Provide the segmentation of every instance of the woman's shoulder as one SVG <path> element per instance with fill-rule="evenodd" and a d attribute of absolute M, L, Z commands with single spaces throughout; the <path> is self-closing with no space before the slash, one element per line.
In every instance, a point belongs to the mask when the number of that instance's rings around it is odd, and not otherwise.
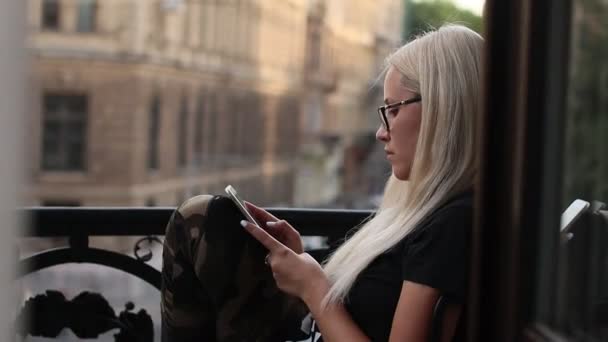
<path fill-rule="evenodd" d="M 450 217 L 454 215 L 459 216 L 456 214 L 464 212 L 472 214 L 473 209 L 474 195 L 473 190 L 468 190 L 456 194 L 450 197 L 431 214 L 428 218 L 435 218 Z"/>
<path fill-rule="evenodd" d="M 458 193 L 448 199 L 441 205 L 424 219 L 413 232 L 414 237 L 421 235 L 445 234 L 451 231 L 458 233 L 465 233 L 469 231 L 473 222 L 473 203 L 474 199 L 473 190 Z"/>

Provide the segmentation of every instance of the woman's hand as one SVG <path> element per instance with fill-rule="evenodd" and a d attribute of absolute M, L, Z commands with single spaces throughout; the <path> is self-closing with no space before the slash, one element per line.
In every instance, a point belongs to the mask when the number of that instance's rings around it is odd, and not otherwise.
<path fill-rule="evenodd" d="M 297 253 L 292 249 L 280 242 L 267 232 L 251 223 L 243 220 L 241 223 L 246 230 L 257 240 L 268 249 L 269 253 L 266 259 L 268 266 L 272 269 L 273 275 L 278 287 L 283 291 L 291 295 L 299 297 L 308 305 L 318 305 L 329 289 L 329 281 L 319 263 L 307 253 Z"/>
<path fill-rule="evenodd" d="M 251 214 L 260 224 L 264 225 L 263 227 L 270 235 L 297 254 L 300 254 L 304 252 L 303 242 L 300 235 L 297 230 L 284 220 L 280 220 L 265 210 L 254 205 L 248 202 L 245 202 L 247 209 Z"/>

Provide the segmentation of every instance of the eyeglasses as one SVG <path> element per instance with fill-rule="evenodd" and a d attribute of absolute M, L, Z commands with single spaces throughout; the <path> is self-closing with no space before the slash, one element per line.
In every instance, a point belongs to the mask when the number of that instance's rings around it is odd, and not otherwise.
<path fill-rule="evenodd" d="M 389 122 L 386 114 L 388 110 L 405 105 L 421 101 L 421 97 L 420 96 L 416 96 L 416 97 L 398 102 L 390 104 L 385 105 L 377 108 L 378 113 L 380 117 L 383 127 L 389 134 L 390 132 Z"/>

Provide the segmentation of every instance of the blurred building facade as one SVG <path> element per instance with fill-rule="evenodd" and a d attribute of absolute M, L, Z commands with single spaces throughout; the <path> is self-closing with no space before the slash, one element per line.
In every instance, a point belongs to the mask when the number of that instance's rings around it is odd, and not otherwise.
<path fill-rule="evenodd" d="M 376 109 L 383 101 L 382 91 L 383 81 L 380 77 L 386 56 L 401 44 L 405 1 L 398 0 L 329 0 L 315 2 L 309 14 L 308 49 L 308 60 L 306 66 L 307 97 L 303 107 L 304 118 L 300 165 L 297 180 L 297 205 L 302 206 L 321 204 L 349 207 L 367 205 L 354 203 L 363 200 L 371 194 L 381 191 L 389 170 L 381 146 L 375 142 L 375 133 L 379 125 Z"/>
<path fill-rule="evenodd" d="M 328 202 L 340 194 L 357 191 L 361 175 L 361 151 L 369 154 L 368 144 L 377 124 L 374 108 L 381 100 L 375 80 L 385 55 L 399 43 L 403 8 L 401 0 L 187 0 L 30 0 L 28 25 L 32 64 L 30 79 L 30 157 L 28 201 L 35 205 L 175 205 L 199 193 L 222 193 L 225 184 L 232 184 L 247 198 L 263 205 L 302 205 Z"/>

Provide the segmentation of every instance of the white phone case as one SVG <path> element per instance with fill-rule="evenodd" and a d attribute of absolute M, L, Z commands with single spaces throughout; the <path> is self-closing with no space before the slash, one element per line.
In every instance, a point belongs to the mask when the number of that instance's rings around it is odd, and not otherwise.
<path fill-rule="evenodd" d="M 228 185 L 225 189 L 225 191 L 228 195 L 233 201 L 248 221 L 258 226 L 258 227 L 262 227 L 260 225 L 253 217 L 246 208 L 244 202 L 239 198 L 237 193 L 235 189 L 230 185 Z"/>
<path fill-rule="evenodd" d="M 561 218 L 560 230 L 562 235 L 562 238 L 566 241 L 570 240 L 573 236 L 573 233 L 570 232 L 570 229 L 576 220 L 590 207 L 590 203 L 583 200 L 577 199 L 571 203 L 566 210 L 562 213 Z"/>

